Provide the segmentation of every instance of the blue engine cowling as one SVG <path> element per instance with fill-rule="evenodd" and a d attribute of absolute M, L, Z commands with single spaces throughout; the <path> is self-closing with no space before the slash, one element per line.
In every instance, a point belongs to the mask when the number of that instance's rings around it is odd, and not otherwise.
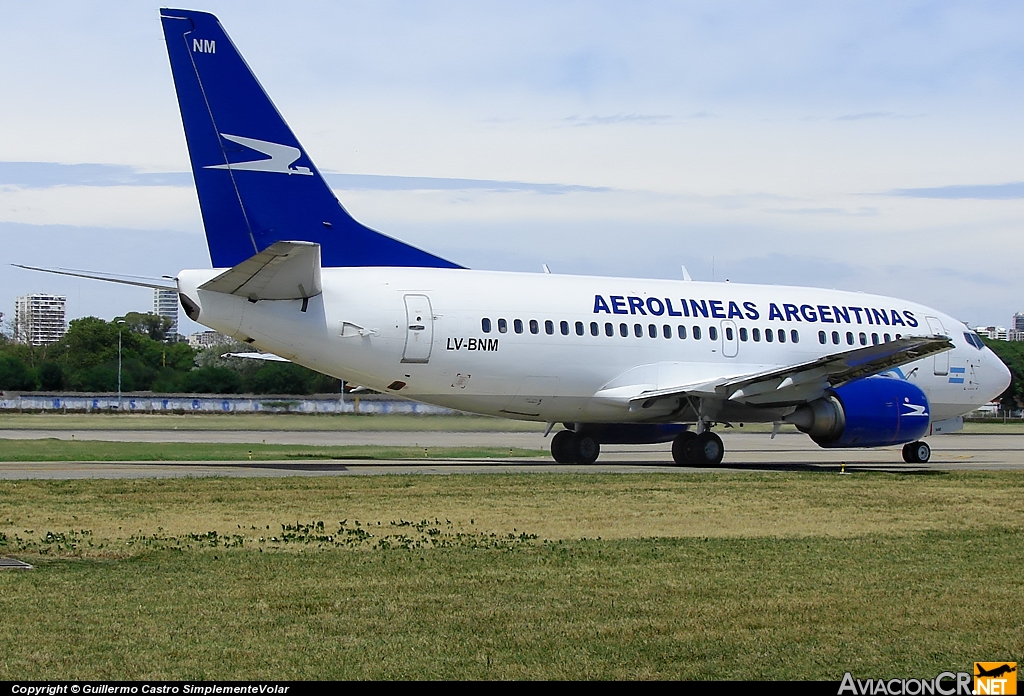
<path fill-rule="evenodd" d="M 874 447 L 906 443 L 918 440 L 927 432 L 930 423 L 929 404 L 923 391 L 915 385 L 903 380 L 876 376 L 855 381 L 833 390 L 826 396 L 804 405 L 784 419 L 809 435 L 817 445 L 829 448 L 856 447 Z"/>

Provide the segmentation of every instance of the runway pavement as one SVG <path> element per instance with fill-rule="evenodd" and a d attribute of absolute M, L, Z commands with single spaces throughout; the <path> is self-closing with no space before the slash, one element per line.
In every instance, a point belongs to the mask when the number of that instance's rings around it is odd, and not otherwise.
<path fill-rule="evenodd" d="M 543 473 L 559 472 L 620 473 L 659 472 L 688 473 L 713 470 L 673 466 L 669 444 L 604 446 L 599 462 L 591 466 L 559 465 L 546 458 L 432 460 L 420 463 L 413 460 L 323 460 L 243 462 L 0 462 L 0 479 L 134 478 L 204 476 L 296 476 L 412 474 Z M 886 471 L 910 473 L 927 471 L 1024 469 L 1024 435 L 954 435 L 931 438 L 932 460 L 926 464 L 906 465 L 900 457 L 900 448 L 823 450 L 802 434 L 781 434 L 773 440 L 767 435 L 725 431 L 721 432 L 727 450 L 724 463 L 712 471 L 840 471 Z M 79 440 L 169 442 L 221 442 L 322 445 L 404 445 L 421 447 L 480 446 L 546 449 L 548 441 L 537 433 L 364 432 L 85 431 L 20 431 L 0 432 L 0 447 L 4 438 L 31 439 L 53 437 Z"/>

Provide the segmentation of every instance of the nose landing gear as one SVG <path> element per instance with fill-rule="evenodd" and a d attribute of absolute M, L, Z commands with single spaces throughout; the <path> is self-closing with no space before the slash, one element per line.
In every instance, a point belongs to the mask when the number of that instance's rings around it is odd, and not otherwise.
<path fill-rule="evenodd" d="M 925 463 L 929 461 L 931 453 L 930 446 L 926 443 L 922 441 L 916 441 L 904 445 L 902 451 L 902 455 L 905 462 L 910 463 Z"/>

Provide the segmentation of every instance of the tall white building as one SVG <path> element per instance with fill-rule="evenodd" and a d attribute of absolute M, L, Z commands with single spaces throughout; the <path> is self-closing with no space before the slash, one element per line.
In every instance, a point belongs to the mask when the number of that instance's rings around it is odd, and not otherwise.
<path fill-rule="evenodd" d="M 178 326 L 178 310 L 179 304 L 177 291 L 172 290 L 154 289 L 153 308 L 153 313 L 171 319 L 171 323 L 166 335 L 168 340 L 177 340 Z"/>
<path fill-rule="evenodd" d="M 33 345 L 42 345 L 56 342 L 66 333 L 66 297 L 37 293 L 16 298 L 14 334 L 16 341 Z"/>

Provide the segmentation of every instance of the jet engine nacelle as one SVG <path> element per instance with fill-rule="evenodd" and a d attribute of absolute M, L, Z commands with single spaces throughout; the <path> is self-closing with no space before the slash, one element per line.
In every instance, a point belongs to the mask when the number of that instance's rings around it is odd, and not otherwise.
<path fill-rule="evenodd" d="M 784 419 L 809 435 L 815 443 L 822 447 L 834 448 L 851 447 L 872 447 L 908 443 L 919 439 L 927 432 L 930 421 L 928 400 L 921 389 L 907 381 L 886 377 L 871 377 L 846 384 L 823 397 L 802 406 Z"/>

